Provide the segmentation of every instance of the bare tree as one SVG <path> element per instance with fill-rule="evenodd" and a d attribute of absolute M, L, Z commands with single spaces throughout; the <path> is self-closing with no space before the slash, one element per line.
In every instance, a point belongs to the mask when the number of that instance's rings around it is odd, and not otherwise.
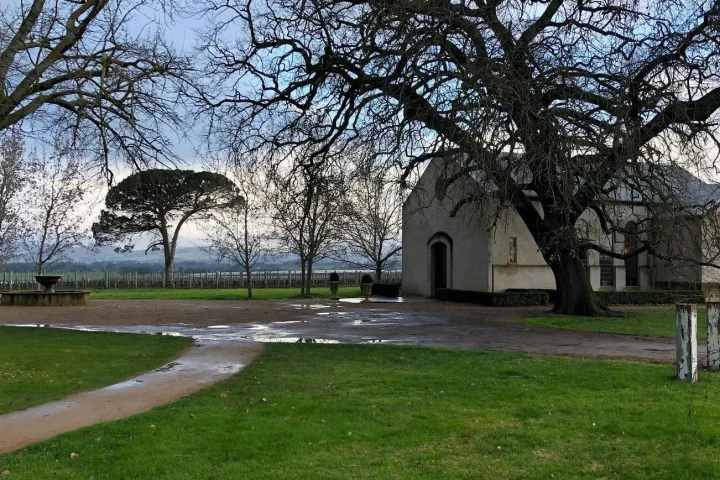
<path fill-rule="evenodd" d="M 297 255 L 301 265 L 301 295 L 310 295 L 311 291 L 313 264 L 320 259 L 336 256 L 337 241 L 341 238 L 337 222 L 341 213 L 345 184 L 344 174 L 340 168 L 318 159 L 300 158 L 295 160 L 287 159 L 281 164 L 270 169 L 267 174 L 268 189 L 266 197 L 270 212 L 274 238 L 278 241 L 282 251 Z"/>
<path fill-rule="evenodd" d="M 266 234 L 261 231 L 262 219 L 260 213 L 262 205 L 259 195 L 256 174 L 251 169 L 235 166 L 233 175 L 228 175 L 238 187 L 239 192 L 245 199 L 245 203 L 237 203 L 228 208 L 216 211 L 210 214 L 209 220 L 203 225 L 202 229 L 205 234 L 205 246 L 201 248 L 212 256 L 218 261 L 227 261 L 240 268 L 245 272 L 248 283 L 248 298 L 251 299 L 253 289 L 252 272 L 256 263 L 268 253 L 268 239 Z"/>
<path fill-rule="evenodd" d="M 402 207 L 401 195 L 397 183 L 390 178 L 390 170 L 383 166 L 377 166 L 364 162 L 353 171 L 341 226 L 344 242 L 347 247 L 346 255 L 342 257 L 343 261 L 353 264 L 361 268 L 375 270 L 375 282 L 381 282 L 383 271 L 397 264 L 397 258 L 402 249 L 400 238 L 402 223 L 401 211 Z"/>
<path fill-rule="evenodd" d="M 170 144 L 164 133 L 181 123 L 173 105 L 175 99 L 170 79 L 184 75 L 186 64 L 178 59 L 149 19 L 156 15 L 152 10 L 158 7 L 170 7 L 170 2 L 155 2 L 147 0 L 18 0 L 0 5 L 0 132 L 14 126 L 21 126 L 26 134 L 39 136 L 72 133 L 74 138 L 73 148 L 84 150 L 85 155 L 96 154 L 106 168 L 109 155 L 114 151 L 124 154 L 128 161 L 135 162 L 139 159 L 171 159 Z"/>
<path fill-rule="evenodd" d="M 514 210 L 526 226 L 554 274 L 559 296 L 553 310 L 560 313 L 595 315 L 602 311 L 590 286 L 582 259 L 588 248 L 623 261 L 646 252 L 667 260 L 661 234 L 625 230 L 626 222 L 611 217 L 608 207 L 623 199 L 628 190 L 640 195 L 652 217 L 670 227 L 694 218 L 717 223 L 717 197 L 687 191 L 679 172 L 689 168 L 702 175 L 715 175 L 718 157 L 717 112 L 720 107 L 720 9 L 716 0 L 661 0 L 654 2 L 610 0 L 528 2 L 517 0 L 498 0 L 489 2 L 362 0 L 333 0 L 298 2 L 279 0 L 247 0 L 212 11 L 224 21 L 212 23 L 203 39 L 208 83 L 197 85 L 198 104 L 211 107 L 214 127 L 247 151 L 272 145 L 315 145 L 315 152 L 341 151 L 348 142 L 363 141 L 384 153 L 384 159 L 404 165 L 406 178 L 417 167 L 434 158 L 452 158 L 459 167 L 440 180 L 436 192 L 441 198 L 453 183 L 472 181 L 479 187 L 458 201 L 451 214 L 470 210 L 490 226 L 497 224 L 507 207 Z M 596 215 L 606 236 L 636 235 L 640 240 L 634 249 L 619 251 L 577 231 L 582 215 Z M 298 127 L 319 111 L 324 112 L 323 122 L 311 137 L 298 134 Z M 686 261 L 718 267 L 706 258 L 690 258 Z M 233 88 L 240 80 L 254 88 Z"/>
<path fill-rule="evenodd" d="M 31 172 L 33 177 L 24 193 L 21 250 L 27 261 L 34 264 L 38 275 L 59 261 L 66 260 L 74 248 L 82 246 L 89 237 L 89 226 L 87 222 L 87 213 L 93 206 L 92 191 L 96 186 L 93 176 L 89 175 L 86 163 L 74 152 L 59 146 L 50 154 L 33 155 L 31 162 Z"/>
<path fill-rule="evenodd" d="M 23 156 L 23 144 L 21 136 L 16 129 L 10 129 L 5 132 L 0 132 L 0 263 L 4 263 L 14 256 L 17 250 L 20 234 L 18 226 L 20 219 L 21 193 L 27 179 L 27 166 Z"/>

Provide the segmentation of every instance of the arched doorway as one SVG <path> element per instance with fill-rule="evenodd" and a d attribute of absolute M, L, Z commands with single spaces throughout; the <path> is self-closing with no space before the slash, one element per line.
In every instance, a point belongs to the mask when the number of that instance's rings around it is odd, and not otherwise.
<path fill-rule="evenodd" d="M 436 290 L 439 288 L 452 288 L 452 239 L 445 232 L 440 232 L 433 235 L 428 242 L 428 266 L 430 293 L 432 297 L 436 297 Z"/>
<path fill-rule="evenodd" d="M 441 288 L 447 288 L 447 247 L 445 243 L 437 242 L 431 246 L 431 285 L 432 295 L 435 297 L 436 289 Z"/>
<path fill-rule="evenodd" d="M 626 278 L 625 284 L 629 287 L 635 287 L 639 286 L 639 259 L 637 255 L 625 261 L 625 266 Z M 636 250 L 640 243 L 638 234 L 629 232 L 636 232 L 637 228 L 635 222 L 629 221 L 625 227 L 628 233 L 625 234 L 625 238 L 624 253 L 626 254 L 635 250 Z"/>

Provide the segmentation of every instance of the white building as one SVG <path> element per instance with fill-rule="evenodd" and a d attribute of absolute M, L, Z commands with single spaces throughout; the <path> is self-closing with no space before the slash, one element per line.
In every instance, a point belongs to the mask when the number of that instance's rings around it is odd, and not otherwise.
<path fill-rule="evenodd" d="M 527 228 L 512 208 L 506 208 L 498 225 L 489 229 L 474 206 L 466 206 L 453 218 L 450 213 L 459 200 L 466 197 L 479 186 L 471 177 L 454 183 L 438 195 L 438 185 L 444 185 L 442 179 L 452 173 L 458 166 L 447 160 L 435 160 L 429 164 L 403 206 L 403 227 L 402 284 L 404 293 L 433 297 L 436 287 L 478 291 L 498 292 L 513 288 L 555 289 L 554 277 Z M 585 260 L 591 285 L 595 289 L 625 290 L 629 288 L 646 289 L 699 286 L 709 287 L 720 283 L 720 274 L 715 268 L 668 264 L 646 253 L 626 262 L 589 250 Z M 590 231 L 595 232 L 595 240 L 617 252 L 621 252 L 625 246 L 624 238 L 609 238 L 600 232 L 598 219 L 592 213 L 586 212 L 581 219 Z M 645 217 L 646 211 L 640 200 L 630 196 L 613 206 L 617 214 L 630 220 Z M 704 194 L 720 198 L 719 186 L 705 183 L 687 172 L 683 172 Z M 701 257 L 698 242 L 689 242 L 683 247 L 683 253 Z"/>

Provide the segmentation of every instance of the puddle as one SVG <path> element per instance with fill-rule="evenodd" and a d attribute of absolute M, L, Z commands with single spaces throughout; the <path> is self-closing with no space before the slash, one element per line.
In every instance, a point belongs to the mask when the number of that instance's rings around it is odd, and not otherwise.
<path fill-rule="evenodd" d="M 341 299 L 340 302 L 350 303 L 354 304 L 365 303 L 403 303 L 406 301 L 401 297 L 394 298 L 390 297 L 370 297 L 367 301 L 363 298 L 349 298 Z"/>
<path fill-rule="evenodd" d="M 143 381 L 141 380 L 129 380 L 124 382 L 123 382 L 105 387 L 101 390 L 109 391 L 120 390 L 120 389 L 136 387 L 142 385 Z"/>
<path fill-rule="evenodd" d="M 258 336 L 253 336 L 251 340 L 264 343 L 306 343 L 329 344 L 338 344 L 341 343 L 337 340 L 316 338 L 302 337 L 280 337 Z"/>
<path fill-rule="evenodd" d="M 209 329 L 227 329 L 231 327 L 228 325 L 211 325 L 206 327 Z"/>

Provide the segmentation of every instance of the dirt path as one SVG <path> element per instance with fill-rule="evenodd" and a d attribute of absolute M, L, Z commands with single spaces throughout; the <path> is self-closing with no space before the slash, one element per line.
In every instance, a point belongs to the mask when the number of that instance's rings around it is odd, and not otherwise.
<path fill-rule="evenodd" d="M 134 332 L 172 332 L 190 336 L 201 342 L 214 341 L 292 342 L 300 339 L 346 343 L 389 343 L 507 351 L 537 354 L 553 354 L 662 362 L 673 362 L 674 341 L 670 339 L 566 331 L 526 325 L 523 319 L 547 313 L 547 307 L 495 308 L 418 299 L 398 304 L 352 304 L 324 300 L 294 301 L 205 301 L 179 300 L 95 301 L 88 307 L 58 308 L 36 308 L 4 307 L 0 308 L 0 323 L 31 323 L 72 326 L 104 330 Z"/>
<path fill-rule="evenodd" d="M 30 444 L 53 437 L 59 434 L 101 422 L 123 418 L 152 409 L 187 395 L 230 376 L 243 368 L 261 353 L 263 345 L 254 343 L 238 343 L 215 342 L 207 344 L 192 346 L 176 360 L 158 369 L 127 381 L 100 389 L 75 395 L 53 402 L 0 416 L 0 453 L 15 450 Z"/>

